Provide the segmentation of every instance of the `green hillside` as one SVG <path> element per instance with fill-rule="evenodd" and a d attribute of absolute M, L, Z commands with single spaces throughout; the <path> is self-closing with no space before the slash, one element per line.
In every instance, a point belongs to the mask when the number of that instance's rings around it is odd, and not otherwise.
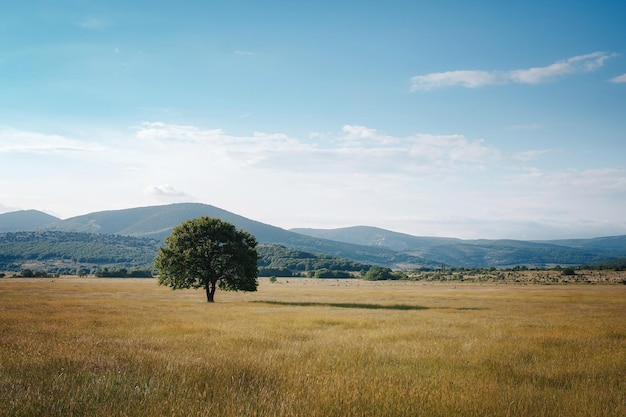
<path fill-rule="evenodd" d="M 297 229 L 287 230 L 252 220 L 210 205 L 195 203 L 174 204 L 97 212 L 62 220 L 36 211 L 17 212 L 0 215 L 0 227 L 29 231 L 40 230 L 79 233 L 91 233 L 153 239 L 162 242 L 171 232 L 173 228 L 186 220 L 202 216 L 217 217 L 253 234 L 259 243 L 266 245 L 280 245 L 293 250 L 316 254 L 323 254 L 347 259 L 358 263 L 400 269 L 413 269 L 423 267 L 435 267 L 443 263 L 449 266 L 468 267 L 509 267 L 517 265 L 536 266 L 595 264 L 613 259 L 626 257 L 626 236 L 537 242 L 512 240 L 465 240 L 450 238 L 414 236 L 373 227 L 361 226 L 327 230 L 311 229 Z"/>
<path fill-rule="evenodd" d="M 60 219 L 51 215 L 35 210 L 23 210 L 12 212 L 0 214 L 0 233 L 19 231 L 36 230 L 60 221 Z"/>
<path fill-rule="evenodd" d="M 329 276 L 349 276 L 367 272 L 372 266 L 335 256 L 320 254 L 315 254 L 288 248 L 281 245 L 261 245 L 258 247 L 259 259 L 259 276 L 284 276 L 309 274 L 315 271 L 320 276 L 322 272 Z"/>
<path fill-rule="evenodd" d="M 361 245 L 382 247 L 401 252 L 409 252 L 419 248 L 435 247 L 447 244 L 463 243 L 462 239 L 435 237 L 420 237 L 379 228 L 366 226 L 354 226 L 345 228 L 329 229 L 295 228 L 289 230 L 297 233 L 310 236 L 342 242 Z"/>
<path fill-rule="evenodd" d="M 276 244 L 303 251 L 314 253 L 321 253 L 350 259 L 357 262 L 380 265 L 389 267 L 410 266 L 415 267 L 437 265 L 434 261 L 409 254 L 402 254 L 388 248 L 353 244 L 303 235 L 246 218 L 210 205 L 194 203 L 183 203 L 160 206 L 154 206 L 92 213 L 63 220 L 48 226 L 46 230 L 114 234 L 163 240 L 170 234 L 173 228 L 186 220 L 202 216 L 217 217 L 253 234 L 260 243 L 271 245 Z"/>
<path fill-rule="evenodd" d="M 302 234 L 344 242 L 393 249 L 399 254 L 405 254 L 424 259 L 431 259 L 451 266 L 472 267 L 509 267 L 517 265 L 539 266 L 562 265 L 578 265 L 598 262 L 615 257 L 626 256 L 626 236 L 565 241 L 556 241 L 536 242 L 513 240 L 464 240 L 452 238 L 426 237 L 419 237 L 373 227 L 357 226 L 337 229 L 290 229 Z"/>
<path fill-rule="evenodd" d="M 622 257 L 626 256 L 626 236 L 616 236 L 600 237 L 588 239 L 571 239 L 565 240 L 543 241 L 538 243 L 546 243 L 586 250 L 594 251 L 598 251 L 618 257 Z"/>
<path fill-rule="evenodd" d="M 64 274 L 74 274 L 80 269 L 90 273 L 105 270 L 152 270 L 154 258 L 161 243 L 153 239 L 137 238 L 128 236 L 91 233 L 48 231 L 42 232 L 20 232 L 0 233 L 0 271 L 21 271 L 26 269 Z M 258 263 L 262 276 L 278 275 L 285 276 L 323 270 L 346 274 L 367 271 L 370 266 L 343 258 L 324 254 L 317 254 L 294 250 L 278 245 L 269 245 L 261 244 L 258 249 L 259 255 Z"/>
<path fill-rule="evenodd" d="M 69 232 L 44 231 L 40 232 L 20 232 L 0 233 L 0 271 L 18 271 L 26 268 L 51 272 L 66 273 L 74 273 L 78 269 L 92 271 L 101 268 L 152 269 L 153 260 L 160 243 L 155 240 L 116 235 Z"/>

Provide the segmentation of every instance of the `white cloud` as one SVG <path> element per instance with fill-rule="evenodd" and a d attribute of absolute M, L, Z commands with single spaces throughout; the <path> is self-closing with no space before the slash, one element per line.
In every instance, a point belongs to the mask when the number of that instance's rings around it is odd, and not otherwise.
<path fill-rule="evenodd" d="M 58 135 L 51 135 L 13 129 L 10 128 L 0 129 L 0 153 L 21 153 L 25 154 L 32 153 L 40 154 L 53 153 L 97 152 L 102 150 L 103 146 L 86 144 Z"/>
<path fill-rule="evenodd" d="M 191 200 L 190 196 L 184 192 L 176 189 L 168 184 L 162 185 L 150 185 L 143 191 L 148 195 L 155 198 L 160 201 L 168 201 L 170 202 L 175 201 L 179 202 Z"/>
<path fill-rule="evenodd" d="M 398 140 L 377 130 L 363 126 L 357 125 L 344 125 L 341 130 L 346 134 L 339 138 L 346 143 L 353 144 L 351 145 L 364 144 L 370 142 L 376 142 L 384 144 L 389 144 Z"/>
<path fill-rule="evenodd" d="M 395 137 L 365 126 L 344 125 L 340 133 L 313 134 L 303 139 L 296 139 L 280 133 L 272 134 L 256 132 L 249 136 L 232 136 L 220 130 L 205 129 L 192 126 L 171 125 L 160 122 L 145 123 L 137 129 L 136 135 L 144 141 L 150 141 L 150 149 L 143 152 L 147 159 L 151 153 L 160 158 L 169 158 L 171 171 L 185 172 L 191 167 L 204 167 L 207 176 L 219 174 L 218 168 L 225 171 L 219 175 L 228 178 L 231 171 L 248 172 L 253 178 L 262 175 L 280 175 L 286 178 L 303 178 L 307 182 L 323 181 L 340 182 L 342 177 L 373 178 L 379 176 L 399 179 L 444 177 L 462 172 L 474 172 L 482 170 L 486 166 L 497 162 L 502 157 L 498 150 L 481 140 L 471 140 L 461 135 L 437 135 L 417 134 L 405 137 Z M 187 161 L 184 166 L 171 166 L 173 160 Z"/>
<path fill-rule="evenodd" d="M 107 19 L 94 17 L 88 17 L 90 18 L 85 18 L 75 24 L 80 27 L 85 29 L 94 30 L 102 30 L 112 25 Z"/>
<path fill-rule="evenodd" d="M 246 50 L 235 50 L 234 53 L 235 55 L 244 56 L 254 56 L 255 54 L 254 52 Z"/>
<path fill-rule="evenodd" d="M 493 72 L 492 73 L 481 71 L 459 70 L 461 71 L 451 71 L 427 74 L 427 75 L 416 76 L 411 79 L 411 91 L 426 91 L 446 87 L 458 85 L 469 88 L 476 88 L 486 85 L 505 84 L 507 79 L 500 74 Z"/>
<path fill-rule="evenodd" d="M 134 127 L 132 132 L 91 132 L 87 142 L 56 135 L 0 130 L 0 148 L 14 153 L 18 144 L 33 152 L 45 146 L 100 151 L 81 153 L 69 163 L 61 152 L 48 152 L 33 164 L 29 155 L 4 158 L 5 175 L 0 178 L 0 201 L 8 206 L 31 208 L 51 207 L 55 212 L 76 215 L 98 210 L 124 208 L 163 202 L 198 201 L 218 206 L 256 220 L 284 227 L 323 227 L 368 224 L 411 233 L 471 237 L 516 237 L 515 230 L 527 230 L 529 238 L 539 236 L 522 224 L 557 224 L 554 229 L 544 228 L 542 234 L 558 229 L 558 223 L 578 224 L 582 221 L 609 220 L 610 225 L 623 218 L 621 211 L 626 190 L 626 171 L 614 169 L 555 169 L 549 160 L 551 149 L 532 149 L 513 154 L 503 152 L 485 140 L 458 135 L 439 135 L 419 133 L 406 136 L 393 135 L 368 126 L 347 124 L 332 132 L 317 132 L 298 139 L 282 133 L 255 132 L 249 135 L 232 135 L 222 130 L 156 121 Z M 546 158 L 545 169 L 521 167 L 526 163 L 540 157 Z"/>
<path fill-rule="evenodd" d="M 594 71 L 604 65 L 605 61 L 616 55 L 603 52 L 595 52 L 590 54 L 578 56 L 554 63 L 545 67 L 538 67 L 527 69 L 511 71 L 507 74 L 509 79 L 513 82 L 528 84 L 535 84 L 543 82 L 552 78 L 575 73 L 581 73 Z"/>
<path fill-rule="evenodd" d="M 190 142 L 207 142 L 219 140 L 223 137 L 224 132 L 220 129 L 207 130 L 192 126 L 184 125 L 167 124 L 160 122 L 145 122 L 137 128 L 137 137 L 141 139 L 158 140 L 172 140 Z"/>
<path fill-rule="evenodd" d="M 374 129 L 368 128 L 364 126 L 350 125 L 344 125 L 342 129 L 347 135 L 347 139 L 369 139 L 377 137 L 380 134 Z"/>
<path fill-rule="evenodd" d="M 458 85 L 469 88 L 476 88 L 488 85 L 494 85 L 514 83 L 525 84 L 536 84 L 545 82 L 551 79 L 577 73 L 591 72 L 603 66 L 606 61 L 617 55 L 604 52 L 594 52 L 594 53 L 572 57 L 568 59 L 556 62 L 547 66 L 513 70 L 505 72 L 495 71 L 473 71 L 469 70 L 441 72 L 411 77 L 411 92 L 425 91 Z"/>
<path fill-rule="evenodd" d="M 619 76 L 617 76 L 609 80 L 610 82 L 617 83 L 626 83 L 626 73 Z"/>
<path fill-rule="evenodd" d="M 621 218 L 621 201 L 626 193 L 626 170 L 609 168 L 595 169 L 579 169 L 571 168 L 559 170 L 545 170 L 534 168 L 528 168 L 521 173 L 510 176 L 505 183 L 517 190 L 523 190 L 529 197 L 520 197 L 520 201 L 526 199 L 526 205 L 531 202 L 543 208 L 544 213 L 548 212 L 547 207 L 563 207 L 563 213 L 573 213 L 582 208 L 591 218 L 595 219 L 610 211 L 615 218 Z"/>
<path fill-rule="evenodd" d="M 530 150 L 517 153 L 512 157 L 515 159 L 523 162 L 527 162 L 538 159 L 541 156 L 549 153 L 553 151 L 550 149 L 542 149 L 540 150 Z"/>

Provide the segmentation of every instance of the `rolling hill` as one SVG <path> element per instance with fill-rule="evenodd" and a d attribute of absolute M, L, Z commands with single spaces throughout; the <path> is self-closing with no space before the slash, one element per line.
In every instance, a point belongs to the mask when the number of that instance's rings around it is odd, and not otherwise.
<path fill-rule="evenodd" d="M 42 230 L 71 232 L 116 234 L 141 238 L 150 238 L 162 241 L 169 235 L 174 227 L 186 220 L 202 216 L 217 217 L 253 234 L 260 243 L 272 245 L 276 244 L 307 252 L 333 255 L 364 263 L 395 267 L 403 265 L 420 266 L 433 266 L 436 262 L 413 255 L 400 253 L 388 248 L 353 244 L 308 236 L 252 220 L 210 205 L 195 203 L 176 204 L 97 212 L 71 218 L 47 225 Z"/>
<path fill-rule="evenodd" d="M 36 230 L 60 221 L 60 219 L 40 211 L 34 210 L 22 210 L 18 211 L 0 214 L 0 233 L 20 231 Z"/>
<path fill-rule="evenodd" d="M 578 265 L 599 262 L 607 259 L 626 256 L 626 236 L 622 236 L 602 238 L 536 242 L 513 240 L 464 240 L 452 238 L 428 237 L 419 237 L 368 226 L 357 226 L 348 228 L 330 229 L 313 229 L 299 228 L 290 230 L 298 233 L 321 238 L 331 239 L 336 241 L 389 248 L 398 252 L 438 261 L 448 265 L 471 267 L 508 267 L 518 265 L 539 266 L 562 265 Z"/>
<path fill-rule="evenodd" d="M 43 231 L 24 231 L 16 232 L 0 233 L 0 271 L 18 271 L 26 268 L 36 270 L 64 273 L 78 269 L 94 270 L 100 268 L 150 269 L 160 243 L 152 239 L 136 238 L 127 236 L 69 232 Z"/>
<path fill-rule="evenodd" d="M 423 267 L 435 267 L 443 263 L 449 266 L 466 267 L 508 267 L 517 265 L 538 266 L 592 264 L 626 256 L 626 236 L 537 242 L 512 240 L 469 240 L 435 237 L 420 237 L 367 226 L 358 226 L 331 230 L 309 229 L 285 229 L 255 221 L 210 205 L 195 203 L 175 204 L 96 212 L 61 220 L 35 210 L 0 214 L 0 231 L 40 231 L 116 235 L 141 239 L 152 239 L 161 243 L 175 226 L 188 219 L 204 216 L 217 217 L 253 234 L 261 244 L 280 245 L 299 251 L 336 256 L 362 263 L 404 269 Z"/>

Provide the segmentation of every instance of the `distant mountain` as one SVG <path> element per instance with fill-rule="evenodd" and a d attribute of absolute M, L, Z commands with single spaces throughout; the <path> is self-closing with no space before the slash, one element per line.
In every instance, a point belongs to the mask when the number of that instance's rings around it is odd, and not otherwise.
<path fill-rule="evenodd" d="M 540 267 L 560 265 L 577 265 L 596 262 L 607 259 L 610 255 L 592 251 L 556 245 L 510 240 L 470 240 L 448 244 L 411 251 L 411 253 L 442 260 L 447 265 L 478 267 L 512 267 L 518 265 L 524 265 L 534 267 Z"/>
<path fill-rule="evenodd" d="M 622 257 L 626 256 L 626 235 L 620 236 L 600 237 L 588 239 L 569 239 L 563 240 L 541 241 L 538 243 L 546 243 L 587 250 L 597 251 L 617 257 Z"/>
<path fill-rule="evenodd" d="M 298 233 L 345 242 L 389 248 L 401 253 L 441 262 L 448 265 L 470 267 L 506 267 L 518 265 L 538 266 L 561 265 L 576 265 L 600 262 L 615 257 L 626 256 L 626 236 L 607 238 L 583 239 L 568 241 L 554 241 L 536 242 L 512 240 L 464 240 L 452 238 L 426 237 L 419 237 L 373 227 L 357 226 L 337 229 L 290 229 Z"/>
<path fill-rule="evenodd" d="M 36 230 L 103 234 L 155 239 L 162 242 L 171 232 L 173 228 L 186 220 L 202 216 L 217 217 L 253 234 L 259 243 L 270 245 L 281 245 L 292 249 L 310 253 L 331 255 L 366 264 L 405 269 L 424 267 L 435 267 L 443 263 L 450 266 L 465 267 L 506 267 L 518 265 L 537 266 L 593 264 L 613 259 L 626 257 L 626 236 L 600 238 L 533 242 L 512 240 L 466 240 L 436 237 L 420 237 L 367 226 L 358 226 L 331 230 L 309 229 L 297 229 L 287 230 L 252 220 L 210 205 L 194 203 L 175 204 L 96 212 L 63 220 L 35 211 L 8 213 L 0 216 L 0 227 L 5 227 L 4 231 L 31 231 Z"/>
<path fill-rule="evenodd" d="M 463 243 L 461 239 L 452 238 L 430 237 L 420 237 L 379 228 L 366 226 L 354 226 L 345 228 L 329 229 L 295 228 L 289 230 L 297 233 L 320 238 L 361 245 L 384 247 L 395 251 L 404 252 L 410 252 L 417 248 L 428 248 L 448 244 Z"/>
<path fill-rule="evenodd" d="M 16 232 L 0 233 L 0 271 L 20 271 L 27 269 L 34 271 L 45 271 L 49 273 L 74 274 L 80 269 L 92 273 L 105 270 L 114 271 L 124 270 L 129 271 L 151 271 L 156 254 L 162 242 L 152 239 L 109 234 L 51 231 L 24 231 Z M 265 276 L 277 275 L 284 276 L 299 275 L 311 271 L 329 270 L 351 273 L 369 270 L 369 265 L 359 263 L 343 258 L 322 254 L 315 254 L 289 249 L 280 245 L 268 245 L 262 244 L 258 246 L 260 275 Z"/>
<path fill-rule="evenodd" d="M 0 214 L 0 233 L 7 232 L 34 230 L 44 227 L 59 221 L 60 219 L 40 211 L 34 210 L 22 210 L 18 211 Z"/>
<path fill-rule="evenodd" d="M 162 240 L 170 234 L 173 228 L 186 220 L 203 216 L 216 217 L 233 224 L 238 228 L 252 233 L 260 243 L 281 245 L 306 252 L 327 254 L 341 257 L 364 263 L 394 267 L 407 266 L 414 267 L 436 265 L 433 261 L 408 254 L 399 253 L 388 248 L 353 244 L 308 236 L 252 220 L 210 205 L 195 203 L 176 204 L 97 212 L 62 220 L 47 226 L 45 230 L 72 232 L 113 234 Z"/>

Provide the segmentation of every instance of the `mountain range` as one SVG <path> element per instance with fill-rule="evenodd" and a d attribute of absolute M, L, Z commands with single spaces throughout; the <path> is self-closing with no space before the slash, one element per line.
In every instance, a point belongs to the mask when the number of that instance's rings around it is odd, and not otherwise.
<path fill-rule="evenodd" d="M 173 228 L 185 220 L 201 216 L 217 217 L 253 234 L 260 243 L 267 245 L 281 245 L 296 250 L 337 256 L 359 262 L 401 269 L 424 267 L 435 267 L 441 264 L 460 267 L 508 267 L 517 265 L 538 266 L 589 264 L 626 256 L 626 236 L 603 237 L 592 239 L 581 239 L 542 241 L 500 240 L 467 240 L 437 237 L 420 237 L 367 226 L 358 226 L 335 229 L 309 229 L 301 228 L 288 230 L 249 219 L 210 205 L 195 203 L 175 204 L 96 212 L 70 218 L 63 220 L 36 210 L 27 210 L 0 214 L 0 233 L 19 232 L 55 232 L 115 235 L 144 239 L 151 239 L 161 242 L 170 234 Z"/>

